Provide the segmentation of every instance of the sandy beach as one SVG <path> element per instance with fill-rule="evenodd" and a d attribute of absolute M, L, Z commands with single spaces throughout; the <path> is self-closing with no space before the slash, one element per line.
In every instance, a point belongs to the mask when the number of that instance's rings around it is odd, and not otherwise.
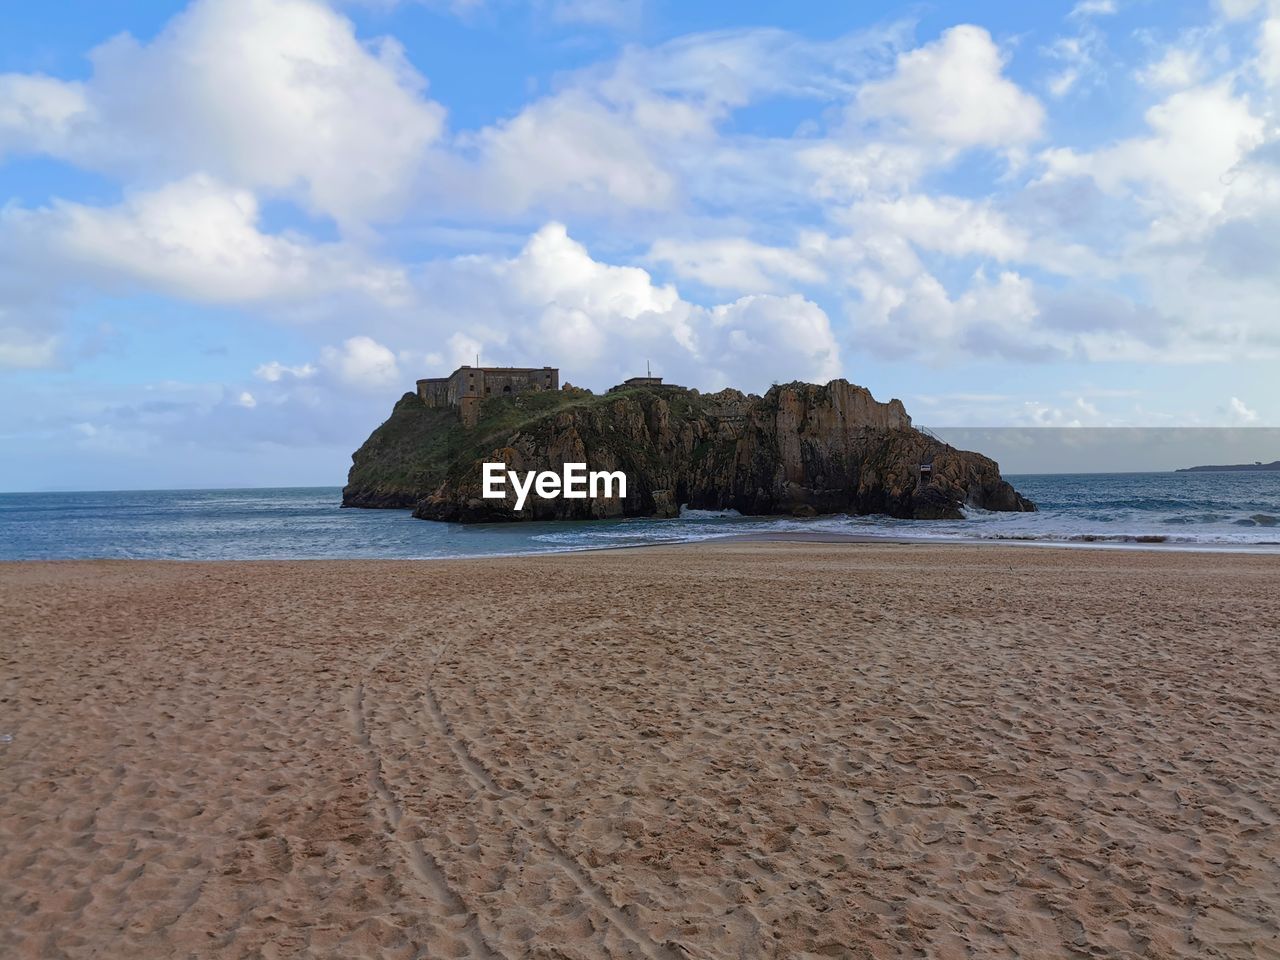
<path fill-rule="evenodd" d="M 1275 556 L 916 545 L 733 543 L 527 558 L 441 562 L 33 563 L 0 565 L 0 955 L 7 957 L 429 958 L 1280 957 L 1280 561 Z"/>

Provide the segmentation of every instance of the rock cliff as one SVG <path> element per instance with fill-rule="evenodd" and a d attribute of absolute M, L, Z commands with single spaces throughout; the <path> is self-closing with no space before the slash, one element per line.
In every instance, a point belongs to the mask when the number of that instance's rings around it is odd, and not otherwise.
<path fill-rule="evenodd" d="M 979 454 L 959 451 L 916 429 L 899 401 L 877 402 L 866 389 L 838 379 L 823 386 L 801 383 L 775 386 L 762 397 L 727 390 L 713 395 L 668 388 L 639 388 L 596 396 L 577 391 L 487 401 L 477 428 L 465 431 L 447 411 L 429 410 L 411 393 L 401 399 L 392 415 L 354 455 L 344 506 L 413 506 L 417 518 L 469 522 L 677 515 L 681 505 L 704 509 L 734 509 L 744 514 L 884 514 L 904 518 L 936 519 L 961 518 L 963 505 L 1010 512 L 1036 509 L 1000 477 L 997 463 Z M 590 470 L 623 470 L 629 479 L 626 499 L 529 499 L 522 511 L 516 513 L 513 502 L 481 498 L 481 463 L 503 461 L 512 471 L 559 470 L 565 462 L 585 462 Z"/>

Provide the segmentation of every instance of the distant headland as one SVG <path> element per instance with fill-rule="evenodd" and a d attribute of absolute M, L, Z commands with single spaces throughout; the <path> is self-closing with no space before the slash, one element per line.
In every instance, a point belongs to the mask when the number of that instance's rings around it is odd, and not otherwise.
<path fill-rule="evenodd" d="M 1264 463 L 1260 461 L 1250 464 L 1218 465 L 1204 465 L 1178 469 L 1174 472 L 1257 472 L 1280 471 L 1280 459 L 1269 463 Z"/>
<path fill-rule="evenodd" d="M 760 397 L 732 389 L 706 394 L 649 375 L 634 377 L 600 395 L 561 382 L 558 368 L 462 366 L 448 376 L 418 380 L 415 391 L 401 396 L 390 416 L 355 453 L 342 503 L 347 507 L 412 508 L 417 518 L 465 522 L 678 516 L 680 509 L 733 510 L 745 515 L 881 514 L 914 519 L 962 519 L 966 506 L 995 511 L 1032 511 L 1036 508 L 1000 476 L 998 464 L 981 454 L 961 451 L 914 427 L 900 400 L 878 402 L 868 390 L 839 378 L 824 385 L 797 382 L 775 386 Z M 483 495 L 482 466 L 501 463 L 513 471 L 559 471 L 567 464 L 585 464 L 589 470 L 622 471 L 628 478 L 625 497 L 530 499 L 525 508 Z"/>

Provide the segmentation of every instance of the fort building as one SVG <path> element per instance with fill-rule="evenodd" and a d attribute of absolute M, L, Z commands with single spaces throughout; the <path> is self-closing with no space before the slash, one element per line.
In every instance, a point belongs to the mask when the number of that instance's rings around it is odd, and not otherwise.
<path fill-rule="evenodd" d="M 419 379 L 416 383 L 418 396 L 428 407 L 452 407 L 458 410 L 464 426 L 471 427 L 478 422 L 481 402 L 489 396 L 512 396 L 528 393 L 559 390 L 559 369 L 547 366 L 539 368 L 496 367 L 474 367 L 463 365 L 447 377 Z"/>

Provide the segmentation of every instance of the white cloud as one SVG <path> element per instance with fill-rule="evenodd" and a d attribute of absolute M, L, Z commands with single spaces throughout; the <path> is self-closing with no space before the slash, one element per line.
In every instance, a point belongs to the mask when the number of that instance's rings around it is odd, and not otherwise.
<path fill-rule="evenodd" d="M 853 205 L 847 213 L 841 215 L 842 220 L 868 233 L 892 233 L 907 239 L 920 248 L 942 252 L 952 256 L 982 255 L 1002 261 L 1025 258 L 1030 240 L 990 204 L 954 197 L 916 194 L 889 200 L 867 201 Z"/>
<path fill-rule="evenodd" d="M 1042 321 L 1089 344 L 1090 355 L 1169 362 L 1222 362 L 1280 354 L 1280 331 L 1274 309 L 1280 290 L 1273 264 L 1280 255 L 1280 152 L 1273 121 L 1278 104 L 1274 94 L 1255 82 L 1265 78 L 1267 20 L 1258 22 L 1259 52 L 1255 61 L 1227 61 L 1212 27 L 1187 30 L 1138 76 L 1151 87 L 1173 90 L 1145 113 L 1147 129 L 1086 153 L 1057 147 L 1042 154 L 1046 174 L 1027 195 L 1067 233 L 1086 239 L 1100 255 L 1109 249 L 1114 278 L 1124 278 L 1127 295 L 1073 308 L 1061 301 L 1042 311 Z M 1036 243 L 1054 234 L 1042 227 Z"/>
<path fill-rule="evenodd" d="M 15 326 L 0 326 L 0 369 L 35 369 L 53 366 L 57 359 L 59 339 L 55 336 Z M 0 312 L 1 319 L 4 312 Z"/>
<path fill-rule="evenodd" d="M 715 307 L 709 313 L 709 323 L 698 334 L 698 357 L 706 372 L 699 371 L 702 380 L 725 385 L 743 384 L 758 388 L 764 376 L 782 383 L 793 378 L 824 382 L 840 375 L 842 371 L 839 352 L 827 315 L 815 304 L 798 295 L 783 297 L 757 295 L 742 298 L 732 303 Z"/>
<path fill-rule="evenodd" d="M 1117 11 L 1115 0 L 1079 0 L 1068 15 L 1073 18 L 1114 15 Z"/>
<path fill-rule="evenodd" d="M 1225 17 L 1230 20 L 1244 19 L 1250 16 L 1263 5 L 1263 0 L 1217 0 L 1217 5 Z"/>
<path fill-rule="evenodd" d="M 545 363 L 548 356 L 560 358 L 561 367 L 585 372 L 623 369 L 633 349 L 654 352 L 670 342 L 691 345 L 690 310 L 672 285 L 656 286 L 644 269 L 606 264 L 593 260 L 582 245 L 570 239 L 563 224 L 550 223 L 535 234 L 514 258 L 472 257 L 438 262 L 427 267 L 423 298 L 451 314 L 464 313 L 472 317 L 467 334 L 485 356 L 502 357 L 500 362 Z"/>
<path fill-rule="evenodd" d="M 259 206 L 253 194 L 198 175 L 154 190 L 131 193 L 116 207 L 95 207 L 58 200 L 48 208 L 32 210 L 13 206 L 0 211 L 0 252 L 64 287 L 79 280 L 108 287 L 125 283 L 189 299 L 213 302 L 240 302 L 313 297 L 344 288 L 387 303 L 399 297 L 404 278 L 398 269 L 375 267 L 341 244 L 315 244 L 300 237 L 266 234 L 258 230 Z"/>
<path fill-rule="evenodd" d="M 235 401 L 235 405 L 247 409 L 254 409 L 257 405 L 257 401 L 253 394 L 247 391 L 241 391 Z"/>
<path fill-rule="evenodd" d="M 816 251 L 769 246 L 739 237 L 723 237 L 701 240 L 660 239 L 651 246 L 648 257 L 651 262 L 668 264 L 678 277 L 695 280 L 714 289 L 741 291 L 772 292 L 786 289 L 797 283 L 815 284 L 827 280 L 826 271 L 813 259 Z"/>
<path fill-rule="evenodd" d="M 1206 71 L 1202 56 L 1198 49 L 1187 47 L 1168 47 L 1162 56 L 1148 64 L 1138 72 L 1137 77 L 1140 83 L 1146 86 L 1159 89 L 1180 89 L 1192 86 L 1202 79 Z"/>
<path fill-rule="evenodd" d="M 1025 144 L 1041 136 L 1044 112 L 1039 102 L 1003 75 L 1004 58 L 986 29 L 964 24 L 947 30 L 937 41 L 899 55 L 894 75 L 861 87 L 856 100 L 862 115 L 898 122 L 910 137 L 961 149 L 980 146 L 1007 149 Z"/>
<path fill-rule="evenodd" d="M 275 360 L 262 364 L 254 370 L 254 375 L 259 379 L 271 383 L 279 382 L 287 378 L 300 379 L 308 379 L 314 376 L 318 372 L 316 367 L 309 363 L 290 366 Z"/>
<path fill-rule="evenodd" d="M 80 449 L 115 456 L 136 457 L 146 453 L 156 446 L 156 437 L 144 430 L 121 427 L 109 423 L 100 425 L 89 422 L 82 422 L 75 425 L 73 429 L 78 436 L 76 444 Z"/>
<path fill-rule="evenodd" d="M 939 160 L 933 152 L 917 145 L 871 141 L 849 144 L 826 141 L 811 146 L 802 144 L 795 152 L 794 161 L 809 180 L 811 195 L 825 201 L 842 201 L 876 193 L 906 192 Z"/>
<path fill-rule="evenodd" d="M 1229 401 L 1229 406 L 1232 417 L 1240 423 L 1254 423 L 1258 421 L 1259 417 L 1256 411 L 1250 408 L 1242 401 L 1236 397 L 1231 397 Z"/>
<path fill-rule="evenodd" d="M 639 26 L 647 0 L 533 0 L 530 4 L 534 12 L 553 24 L 618 29 L 627 29 Z M 487 0 L 414 0 L 420 5 L 456 16 L 465 21 L 475 21 L 488 7 L 495 17 L 507 12 L 500 9 L 504 4 Z M 401 4 L 405 0 L 337 0 L 349 4 L 366 6 L 381 10 L 389 10 Z"/>
<path fill-rule="evenodd" d="M 347 242 L 319 243 L 295 233 L 269 234 L 261 230 L 259 204 L 251 192 L 198 175 L 151 190 L 131 191 L 116 205 L 101 207 L 55 200 L 47 207 L 32 209 L 13 204 L 0 208 L 0 367 L 34 368 L 68 364 L 103 349 L 102 330 L 67 336 L 63 320 L 78 305 L 95 297 L 154 293 L 188 302 L 243 305 L 267 311 L 261 319 L 286 319 L 330 327 L 357 312 L 370 323 L 408 309 L 414 293 L 404 268 L 379 264 Z M 305 376 L 306 370 L 282 368 L 275 375 Z"/>
<path fill-rule="evenodd" d="M 1043 51 L 1046 56 L 1062 65 L 1048 80 L 1049 93 L 1056 98 L 1061 98 L 1076 90 L 1101 82 L 1105 75 L 1102 64 L 1106 49 L 1105 34 L 1087 18 L 1090 14 L 1082 12 L 1079 5 L 1070 16 L 1080 22 L 1075 35 L 1058 37 Z"/>
<path fill-rule="evenodd" d="M 1016 161 L 1046 132 L 1044 107 L 1009 77 L 1005 52 L 983 28 L 963 24 L 908 50 L 901 27 L 816 42 L 782 30 L 726 30 L 624 49 L 614 60 L 556 77 L 550 92 L 483 128 L 454 134 L 393 42 L 362 43 L 350 22 L 319 0 L 197 0 L 150 42 L 119 38 L 94 52 L 92 73 L 81 83 L 19 73 L 0 76 L 0 149 L 50 153 L 121 178 L 123 199 L 102 207 L 64 201 L 0 210 L 0 364 L 46 367 L 75 353 L 51 316 L 78 293 L 153 291 L 191 302 L 258 306 L 264 319 L 321 316 L 312 364 L 263 363 L 251 384 L 263 418 L 275 392 L 389 385 L 396 376 L 482 354 L 496 362 L 556 362 L 596 386 L 635 372 L 645 357 L 693 385 L 758 384 L 787 374 L 825 377 L 839 351 L 825 312 L 796 291 L 850 314 L 859 347 L 941 363 L 955 357 L 1186 359 L 1200 348 L 1219 358 L 1278 344 L 1271 236 L 1280 222 L 1280 179 L 1264 152 L 1274 140 L 1275 95 L 1257 82 L 1280 76 L 1280 22 L 1259 17 L 1257 58 L 1225 69 L 1208 43 L 1171 46 L 1141 74 L 1162 99 L 1146 113 L 1146 125 L 1096 149 L 1056 143 L 1034 168 L 955 163 L 967 149 L 988 149 Z M 1079 3 L 1057 66 L 1060 94 L 1093 76 L 1108 3 Z M 339 219 L 345 240 L 333 243 L 266 226 L 280 196 Z M 402 237 L 443 249 L 515 250 L 533 219 L 550 222 L 518 251 L 387 266 Z M 751 133 L 759 117 L 735 124 L 735 111 L 774 99 L 805 108 L 793 132 Z M 641 262 L 714 290 L 720 305 L 693 303 L 631 262 Z M 1045 274 L 1071 277 L 1081 297 L 1061 297 Z M 399 231 L 379 235 L 369 226 L 380 215 L 405 218 Z"/>
<path fill-rule="evenodd" d="M 348 339 L 338 347 L 326 347 L 321 353 L 321 363 L 334 374 L 341 383 L 361 389 L 376 390 L 395 387 L 402 379 L 396 356 L 391 350 L 367 336 L 359 335 Z"/>
<path fill-rule="evenodd" d="M 200 170 L 237 185 L 297 197 L 311 209 L 350 224 L 396 213 L 427 149 L 442 133 L 444 110 L 421 95 L 424 84 L 392 40 L 366 45 L 355 37 L 351 23 L 319 0 L 196 0 L 147 45 L 121 34 L 92 52 L 93 74 L 83 85 L 15 74 L 0 78 L 0 147 L 52 153 L 82 165 L 134 177 L 173 179 Z"/>
<path fill-rule="evenodd" d="M 259 206 L 253 193 L 198 175 L 148 191 L 127 192 L 118 205 L 101 207 L 58 201 L 35 210 L 13 204 L 0 208 L 0 368 L 65 366 L 101 350 L 110 332 L 82 332 L 71 338 L 64 329 L 64 317 L 78 305 L 95 297 L 155 293 L 182 301 L 260 308 L 262 321 L 279 319 L 345 329 L 354 311 L 369 326 L 386 322 L 410 308 L 415 293 L 404 268 L 379 264 L 347 242 L 319 243 L 295 233 L 262 233 Z M 306 367 L 262 368 L 261 379 L 309 376 Z"/>
<path fill-rule="evenodd" d="M 1026 424 L 1037 427 L 1078 428 L 1089 426 L 1105 425 L 1105 422 L 1096 406 L 1082 397 L 1076 397 L 1073 403 L 1066 407 L 1058 407 L 1038 401 L 1024 401 L 1021 420 Z"/>
<path fill-rule="evenodd" d="M 1055 97 L 1061 98 L 1076 88 L 1085 69 L 1091 65 L 1091 59 L 1082 51 L 1079 38 L 1060 38 L 1048 49 L 1051 55 L 1067 64 L 1064 68 L 1049 79 L 1048 87 L 1051 94 Z"/>
<path fill-rule="evenodd" d="M 993 282 L 980 270 L 960 294 L 954 297 L 933 275 L 923 270 L 905 277 L 891 277 L 868 266 L 856 272 L 853 279 L 862 301 L 852 308 L 856 339 L 883 355 L 896 358 L 919 357 L 935 363 L 960 356 L 992 356 L 1025 361 L 1064 357 L 1071 348 L 1071 341 L 1035 324 L 1040 311 L 1033 282 L 1012 270 L 1003 270 Z"/>
<path fill-rule="evenodd" d="M 347 389 L 366 393 L 409 388 L 417 377 L 439 374 L 480 355 L 482 363 L 560 366 L 564 380 L 600 389 L 643 371 L 646 362 L 671 382 L 707 389 L 729 386 L 761 390 L 775 380 L 804 379 L 825 381 L 841 374 L 838 344 L 825 311 L 802 296 L 749 295 L 727 303 L 706 307 L 682 299 L 674 286 L 656 284 L 645 269 L 597 261 L 556 222 L 539 229 L 514 257 L 466 256 L 426 263 L 419 278 L 417 322 L 395 330 L 395 349 L 363 334 L 322 350 L 317 363 L 290 367 L 273 360 L 256 369 L 256 378 L 284 395 L 319 395 Z"/>
<path fill-rule="evenodd" d="M 450 153 L 435 153 L 427 188 L 434 204 L 499 216 L 545 210 L 601 218 L 633 211 L 674 211 L 692 199 L 714 198 L 733 206 L 775 201 L 780 193 L 809 192 L 810 180 L 795 168 L 796 143 L 728 135 L 721 128 L 734 111 L 770 96 L 846 105 L 861 83 L 901 41 L 902 28 L 895 26 L 814 42 L 777 29 L 738 29 L 688 35 L 651 48 L 626 47 L 616 60 L 558 77 L 555 91 L 532 101 L 512 116 L 453 138 Z"/>
<path fill-rule="evenodd" d="M 674 172 L 655 147 L 664 135 L 679 139 L 704 123 L 687 109 L 672 103 L 668 113 L 648 103 L 620 105 L 605 103 L 586 90 L 572 89 L 534 103 L 514 117 L 463 139 L 462 144 L 476 158 L 474 163 L 447 162 L 441 182 L 467 202 L 498 213 L 522 211 L 554 203 L 571 209 L 590 210 L 665 207 L 673 204 L 678 188 Z"/>
<path fill-rule="evenodd" d="M 1265 82 L 1280 89 L 1280 5 L 1277 5 L 1275 14 L 1263 22 L 1260 32 L 1259 44 L 1258 68 Z"/>
<path fill-rule="evenodd" d="M 77 124 L 84 122 L 89 109 L 83 85 L 71 83 L 40 75 L 0 74 L 0 160 L 6 152 L 39 152 L 60 154 L 67 151 Z"/>
<path fill-rule="evenodd" d="M 1090 176 L 1102 189 L 1114 193 L 1129 189 L 1137 190 L 1139 198 L 1148 202 L 1152 213 L 1162 218 L 1161 231 L 1166 234 L 1192 227 L 1219 211 L 1231 186 L 1231 170 L 1264 139 L 1265 121 L 1253 114 L 1247 101 L 1233 94 L 1226 81 L 1177 92 L 1145 113 L 1151 135 L 1126 139 L 1092 153 L 1080 153 L 1059 147 L 1042 153 L 1048 179 Z"/>
<path fill-rule="evenodd" d="M 455 317 L 469 316 L 465 341 L 452 344 L 451 357 L 468 359 L 476 351 L 493 363 L 558 364 L 567 380 L 605 387 L 641 371 L 646 360 L 652 361 L 656 372 L 684 385 L 718 389 L 726 385 L 761 388 L 776 378 L 830 378 L 839 368 L 837 343 L 824 311 L 800 296 L 757 295 L 709 308 L 683 300 L 673 285 L 657 285 L 645 269 L 599 262 L 558 223 L 550 223 L 532 236 L 521 251 L 512 258 L 466 257 L 432 263 L 424 270 L 422 296 L 430 320 L 445 329 L 456 328 Z"/>

